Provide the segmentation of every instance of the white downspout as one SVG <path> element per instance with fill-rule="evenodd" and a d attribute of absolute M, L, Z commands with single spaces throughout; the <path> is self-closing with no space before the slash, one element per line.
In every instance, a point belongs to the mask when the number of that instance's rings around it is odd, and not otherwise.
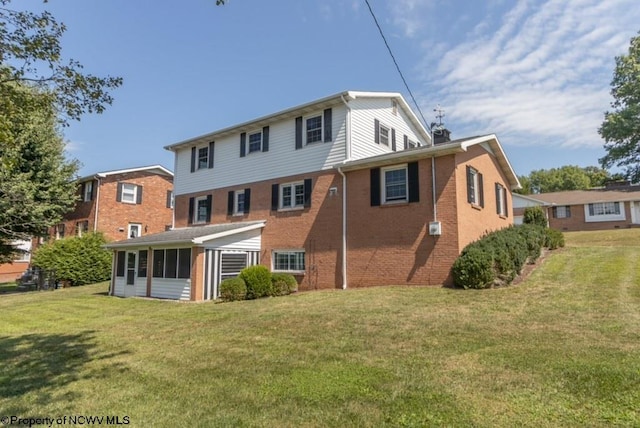
<path fill-rule="evenodd" d="M 98 215 L 100 195 L 100 176 L 96 175 L 97 182 L 96 199 L 95 207 L 94 222 L 94 229 L 93 227 L 94 232 L 97 232 L 98 228 Z"/>
<path fill-rule="evenodd" d="M 342 178 L 342 274 L 343 282 L 342 289 L 346 289 L 348 284 L 347 273 L 347 181 L 346 176 L 340 167 L 338 167 L 338 171 Z M 345 125 L 345 162 L 351 159 L 351 108 L 342 94 L 341 98 L 347 110 Z"/>
<path fill-rule="evenodd" d="M 433 221 L 436 222 L 437 220 L 437 216 L 436 187 L 436 183 L 435 162 L 435 156 L 431 157 L 432 179 L 432 187 L 433 217 Z"/>

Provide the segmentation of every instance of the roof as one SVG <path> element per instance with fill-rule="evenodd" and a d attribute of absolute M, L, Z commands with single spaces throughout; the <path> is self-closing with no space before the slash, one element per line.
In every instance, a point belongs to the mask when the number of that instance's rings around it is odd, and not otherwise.
<path fill-rule="evenodd" d="M 264 227 L 266 223 L 266 219 L 262 221 L 228 223 L 175 229 L 159 233 L 108 243 L 104 247 L 110 249 L 115 249 L 131 247 L 150 246 L 178 244 L 200 245 L 207 241 Z"/>
<path fill-rule="evenodd" d="M 103 178 L 112 175 L 121 174 L 144 171 L 155 172 L 156 174 L 173 177 L 173 172 L 166 168 L 161 165 L 150 165 L 148 166 L 136 167 L 125 169 L 100 172 L 86 176 L 78 178 L 77 181 L 80 182 L 89 180 L 97 178 Z"/>
<path fill-rule="evenodd" d="M 544 205 L 548 204 L 548 203 L 539 199 L 534 198 L 533 196 L 538 196 L 536 195 L 524 195 L 517 193 L 512 193 L 512 196 L 514 200 L 518 198 L 535 203 L 540 205 Z"/>
<path fill-rule="evenodd" d="M 554 205 L 581 205 L 590 203 L 605 202 L 632 201 L 640 201 L 640 186 L 630 186 L 622 188 L 604 188 L 544 193 L 530 195 L 539 200 Z"/>
<path fill-rule="evenodd" d="M 209 142 L 213 140 L 237 133 L 250 131 L 270 124 L 276 121 L 290 119 L 338 104 L 354 100 L 358 98 L 386 98 L 395 99 L 406 114 L 408 118 L 418 131 L 422 133 L 422 138 L 425 142 L 431 140 L 429 133 L 406 102 L 400 93 L 392 92 L 374 92 L 344 91 L 339 93 L 303 104 L 265 116 L 235 125 L 169 145 L 164 147 L 166 150 L 174 151 L 187 146 L 196 145 Z"/>
<path fill-rule="evenodd" d="M 337 167 L 344 171 L 349 171 L 387 165 L 431 157 L 436 157 L 465 152 L 470 147 L 479 144 L 487 143 L 508 180 L 511 189 L 516 189 L 521 187 L 518 178 L 510 164 L 503 149 L 495 133 L 482 136 L 477 136 L 459 139 L 445 143 L 435 145 L 419 147 L 380 155 L 352 161 L 347 161 Z"/>

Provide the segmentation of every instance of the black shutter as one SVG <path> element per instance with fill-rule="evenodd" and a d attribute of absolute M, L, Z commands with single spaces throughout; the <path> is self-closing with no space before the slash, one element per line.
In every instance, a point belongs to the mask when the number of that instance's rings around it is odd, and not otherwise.
<path fill-rule="evenodd" d="M 271 209 L 271 210 L 276 211 L 278 210 L 279 204 L 279 184 L 278 183 L 272 185 Z"/>
<path fill-rule="evenodd" d="M 473 175 L 471 167 L 467 166 L 466 165 L 467 186 L 467 199 L 469 203 L 475 203 L 474 198 L 473 179 Z"/>
<path fill-rule="evenodd" d="M 244 157 L 246 153 L 246 132 L 242 132 L 240 136 L 240 157 Z"/>
<path fill-rule="evenodd" d="M 483 176 L 480 172 L 477 173 L 478 177 L 478 184 L 479 190 L 478 188 L 479 199 L 479 203 L 480 207 L 484 208 L 484 201 L 483 182 Z"/>
<path fill-rule="evenodd" d="M 371 206 L 380 206 L 380 168 L 374 168 L 370 170 L 370 190 Z"/>
<path fill-rule="evenodd" d="M 194 207 L 195 199 L 196 198 L 193 197 L 189 198 L 188 218 L 188 224 L 192 224 L 193 223 L 194 213 Z"/>
<path fill-rule="evenodd" d="M 140 204 L 142 203 L 142 199 L 143 187 L 144 186 L 138 185 L 135 187 L 137 188 L 136 197 L 136 204 Z"/>
<path fill-rule="evenodd" d="M 311 207 L 311 203 L 312 183 L 312 179 L 305 179 L 304 182 L 304 206 L 307 207 Z"/>
<path fill-rule="evenodd" d="M 566 206 L 566 217 L 569 218 L 571 217 L 571 208 L 570 206 Z"/>
<path fill-rule="evenodd" d="M 497 214 L 501 214 L 501 206 L 500 199 L 502 195 L 501 194 L 501 186 L 497 183 L 495 183 L 496 204 L 496 206 Z"/>
<path fill-rule="evenodd" d="M 208 224 L 211 220 L 212 208 L 212 195 L 208 195 L 206 201 L 206 206 L 207 212 L 206 217 L 206 221 Z"/>
<path fill-rule="evenodd" d="M 248 188 L 244 190 L 244 213 L 247 214 L 249 213 L 250 209 L 250 203 L 251 189 Z"/>
<path fill-rule="evenodd" d="M 418 162 L 412 162 L 407 165 L 408 181 L 408 202 L 419 202 L 419 173 Z"/>
<path fill-rule="evenodd" d="M 81 201 L 85 201 L 85 194 L 87 182 L 83 182 L 81 185 L 80 189 Z"/>
<path fill-rule="evenodd" d="M 262 137 L 262 151 L 264 152 L 268 152 L 269 148 L 269 126 L 265 126 L 264 128 L 263 126 Z"/>
<path fill-rule="evenodd" d="M 196 161 L 196 147 L 192 147 L 191 150 L 191 162 L 190 171 L 193 173 L 195 171 Z"/>
<path fill-rule="evenodd" d="M 391 128 L 391 140 L 392 142 L 391 147 L 393 151 L 396 151 L 396 138 L 395 129 L 393 128 Z"/>
<path fill-rule="evenodd" d="M 99 182 L 93 181 L 92 179 L 91 184 L 92 186 L 91 191 L 90 200 L 94 200 L 96 192 L 96 187 Z"/>
<path fill-rule="evenodd" d="M 505 211 L 504 215 L 507 217 L 509 217 L 509 212 L 507 194 L 507 189 L 505 188 L 503 188 L 504 198 L 504 205 Z"/>
<path fill-rule="evenodd" d="M 208 167 L 209 169 L 213 168 L 214 164 L 214 149 L 215 143 L 216 142 L 212 141 L 209 143 L 208 156 Z"/>
<path fill-rule="evenodd" d="M 117 184 L 117 189 L 116 200 L 117 202 L 121 202 L 122 200 L 122 193 L 123 183 L 119 182 Z"/>
<path fill-rule="evenodd" d="M 408 139 L 407 135 L 404 135 L 404 148 L 405 150 L 408 149 Z"/>
<path fill-rule="evenodd" d="M 171 190 L 167 190 L 166 193 L 166 208 L 172 208 L 172 199 L 173 193 Z"/>
<path fill-rule="evenodd" d="M 380 144 L 380 132 L 379 134 L 380 128 L 380 123 L 378 119 L 374 119 L 374 140 L 376 144 Z"/>
<path fill-rule="evenodd" d="M 328 142 L 332 141 L 332 110 L 333 109 L 329 108 L 324 110 L 324 142 Z"/>
<path fill-rule="evenodd" d="M 557 207 L 553 206 L 555 207 L 552 207 L 552 216 L 553 218 L 557 218 Z"/>
<path fill-rule="evenodd" d="M 300 116 L 295 119 L 295 148 L 297 149 L 301 149 L 302 147 L 302 117 Z"/>
<path fill-rule="evenodd" d="M 229 215 L 233 215 L 234 211 L 235 196 L 235 192 L 233 191 L 229 191 L 228 194 L 228 201 L 227 214 Z"/>

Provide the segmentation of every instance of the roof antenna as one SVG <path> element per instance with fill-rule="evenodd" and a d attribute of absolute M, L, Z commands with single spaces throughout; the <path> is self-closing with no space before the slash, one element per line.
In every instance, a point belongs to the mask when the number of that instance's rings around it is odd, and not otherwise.
<path fill-rule="evenodd" d="M 442 120 L 445 116 L 444 110 L 439 104 L 432 110 L 437 113 L 436 114 L 435 116 L 438 121 L 437 123 L 432 121 L 431 126 L 432 128 L 435 127 L 435 130 L 442 130 L 444 127 Z"/>
<path fill-rule="evenodd" d="M 439 144 L 444 143 L 450 141 L 450 131 L 446 129 L 446 128 L 442 120 L 445 116 L 444 110 L 439 104 L 433 110 L 437 114 L 435 116 L 438 122 L 431 122 L 431 128 L 432 138 L 433 144 Z"/>

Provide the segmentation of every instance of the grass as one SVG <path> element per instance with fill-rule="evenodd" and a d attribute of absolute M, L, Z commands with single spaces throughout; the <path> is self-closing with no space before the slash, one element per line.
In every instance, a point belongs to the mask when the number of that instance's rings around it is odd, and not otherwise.
<path fill-rule="evenodd" d="M 640 230 L 622 230 L 610 232 L 566 235 L 568 248 L 549 254 L 543 264 L 518 286 L 479 291 L 413 287 L 386 287 L 341 291 L 306 292 L 286 297 L 220 304 L 190 304 L 139 299 L 123 299 L 106 296 L 106 283 L 69 289 L 1 296 L 0 306 L 0 415 L 61 415 L 74 414 L 129 416 L 132 426 L 373 426 L 475 426 L 479 427 L 640 426 L 640 263 Z"/>

